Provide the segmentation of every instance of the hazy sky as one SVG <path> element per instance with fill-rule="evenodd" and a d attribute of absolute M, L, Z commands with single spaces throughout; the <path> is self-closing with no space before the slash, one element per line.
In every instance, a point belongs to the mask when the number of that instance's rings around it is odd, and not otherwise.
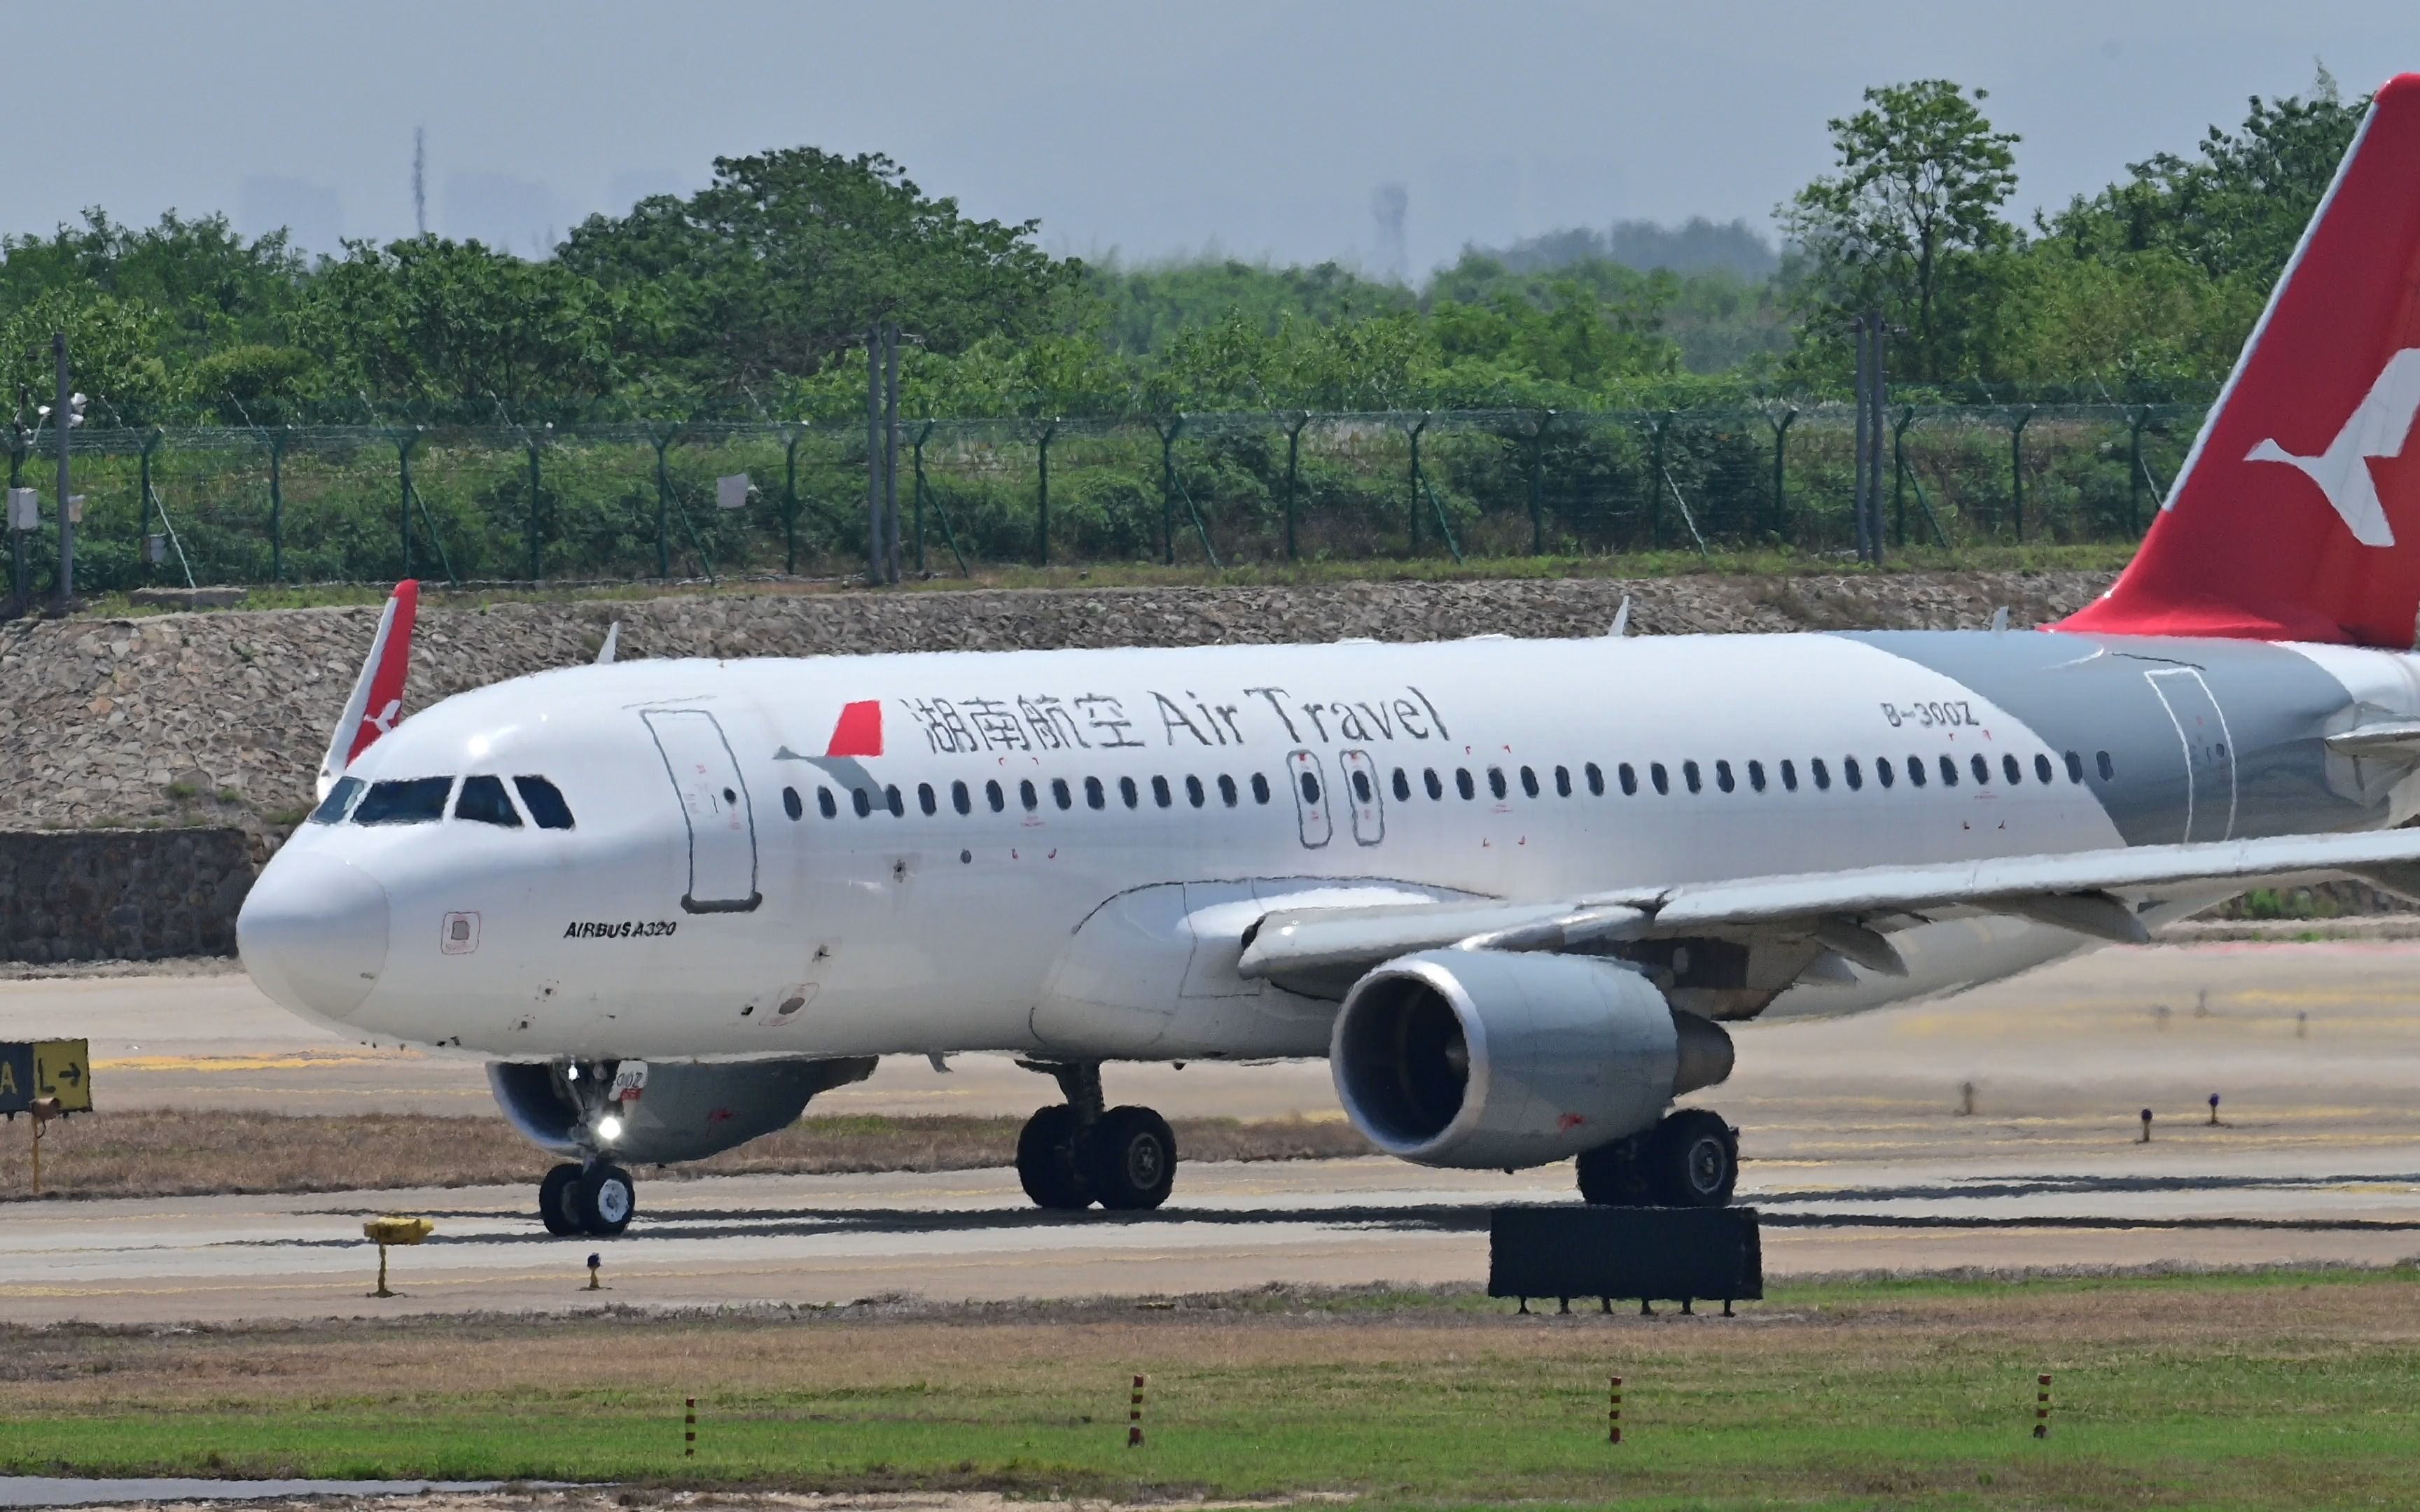
<path fill-rule="evenodd" d="M 799 144 L 892 154 L 921 184 L 988 217 L 1038 218 L 1054 251 L 1145 258 L 1213 246 L 1244 256 L 1376 262 L 1373 192 L 1390 181 L 1408 189 L 1407 243 L 1415 270 L 1450 258 L 1460 246 L 1620 218 L 1767 217 L 1774 204 L 1826 165 L 1823 119 L 1853 108 L 1862 85 L 1940 74 L 1989 88 L 1997 123 L 2018 131 L 2024 203 L 2060 203 L 2156 149 L 2186 149 L 2209 123 L 2240 121 L 2247 95 L 2298 92 L 2322 59 L 2352 93 L 2420 63 L 2420 7 L 2412 0 L 1870 0 L 1853 6 L 1714 0 L 1498 0 L 1485 5 L 1430 0 L 1223 0 L 1177 6 L 1114 0 L 901 0 L 844 6 L 762 0 L 691 5 L 482 3 L 198 5 L 139 3 L 10 8 L 17 150 L 0 184 L 0 230 L 40 232 L 93 203 L 126 220 L 224 208 L 249 231 L 290 222 L 309 245 L 411 233 L 412 129 L 427 127 L 429 228 L 533 250 L 585 214 L 706 181 L 712 158 Z M 67 122 L 73 145 L 52 151 L 40 122 Z"/>

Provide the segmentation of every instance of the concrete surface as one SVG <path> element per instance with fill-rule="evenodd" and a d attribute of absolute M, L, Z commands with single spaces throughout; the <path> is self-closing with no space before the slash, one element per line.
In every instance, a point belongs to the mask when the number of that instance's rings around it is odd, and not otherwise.
<path fill-rule="evenodd" d="M 2104 951 L 1958 999 L 1836 1022 L 1744 1029 L 1738 1073 L 1699 1099 L 1744 1126 L 1745 1195 L 1768 1214 L 1767 1265 L 1776 1276 L 1855 1270 L 2321 1260 L 2386 1264 L 2420 1253 L 2419 943 L 2213 945 Z M 1026 1208 L 1010 1172 L 641 1180 L 641 1222 L 616 1242 L 550 1239 L 529 1214 L 530 1193 L 501 1189 L 17 1205 L 0 1216 L 0 1316 L 139 1320 L 768 1300 L 830 1303 L 896 1291 L 961 1298 L 1218 1290 L 1272 1281 L 1476 1280 L 1483 1273 L 1485 1208 L 1506 1200 L 1568 1200 L 1568 1165 L 1518 1174 L 1441 1172 L 1372 1160 L 1185 1167 L 1170 1208 L 1147 1216 L 1048 1217 Z M 0 982 L 0 1039 L 82 1033 L 94 1040 L 98 1113 L 137 1103 L 487 1111 L 477 1064 L 340 1043 L 287 1020 L 238 976 Z M 1334 1114 L 1324 1065 L 1111 1068 L 1110 1094 L 1178 1114 Z M 815 1104 L 835 1111 L 1024 1112 L 1047 1098 L 1048 1084 L 995 1057 L 966 1057 L 939 1076 L 919 1058 L 888 1062 L 872 1081 Z M 395 1255 L 399 1300 L 365 1300 L 376 1265 L 360 1223 L 376 1211 L 423 1212 L 438 1221 L 433 1242 Z M 591 1251 L 606 1258 L 607 1294 L 581 1292 Z M 2136 1143 L 2143 1106 L 2156 1112 L 2151 1143 Z"/>

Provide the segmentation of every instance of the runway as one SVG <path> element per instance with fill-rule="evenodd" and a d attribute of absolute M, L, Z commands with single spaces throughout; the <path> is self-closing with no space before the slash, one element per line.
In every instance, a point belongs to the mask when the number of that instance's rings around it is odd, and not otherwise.
<path fill-rule="evenodd" d="M 2420 1018 L 2407 985 L 2420 979 L 2420 943 L 2209 946 L 2103 951 L 1960 998 L 1827 1023 L 1744 1029 L 1735 1077 L 1700 1098 L 1744 1127 L 1744 1197 L 1765 1212 L 1768 1273 L 2315 1260 L 2385 1265 L 2420 1252 Z M 641 1172 L 641 1220 L 611 1243 L 546 1237 L 518 1187 L 164 1200 L 56 1201 L 0 1209 L 0 1312 L 14 1319 L 147 1321 L 630 1304 L 836 1304 L 909 1292 L 945 1299 L 1106 1294 L 1149 1297 L 1286 1282 L 1477 1281 L 1484 1273 L 1486 1209 L 1506 1201 L 1571 1201 L 1568 1165 L 1520 1173 L 1438 1171 L 1372 1160 L 1184 1166 L 1171 1206 L 1155 1215 L 1054 1217 L 1027 1208 L 1010 1172 L 670 1180 Z M 0 983 L 0 1039 L 81 1033 L 93 1040 L 98 1115 L 131 1104 L 489 1112 L 478 1065 L 319 1037 L 265 1003 L 240 975 Z M 1110 1067 L 1110 1096 L 1183 1115 L 1336 1114 L 1325 1066 Z M 906 1057 L 814 1107 L 835 1112 L 1024 1112 L 1047 1098 L 1047 1084 L 997 1057 L 961 1057 L 947 1075 Z M 376 1263 L 359 1226 L 380 1211 L 426 1213 L 439 1225 L 431 1243 L 396 1254 L 399 1299 L 366 1300 Z M 606 1293 L 583 1292 L 590 1252 L 603 1257 Z M 2152 1142 L 2138 1143 L 2141 1108 L 2155 1112 Z"/>

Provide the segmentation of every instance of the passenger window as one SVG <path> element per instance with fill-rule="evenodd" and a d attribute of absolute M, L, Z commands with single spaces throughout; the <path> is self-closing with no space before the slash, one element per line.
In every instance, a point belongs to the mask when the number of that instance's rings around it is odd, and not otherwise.
<path fill-rule="evenodd" d="M 1223 805 L 1230 808 L 1235 807 L 1239 799 L 1238 789 L 1232 776 L 1221 774 L 1217 778 L 1217 783 Z M 1360 785 L 1366 790 L 1367 784 L 1365 779 Z M 1365 790 L 1365 801 L 1367 796 Z"/>
<path fill-rule="evenodd" d="M 1029 812 L 1037 811 L 1039 807 L 1039 794 L 1032 779 L 1020 779 L 1018 786 L 1018 795 L 1022 808 Z"/>
<path fill-rule="evenodd" d="M 785 786 L 783 791 L 783 801 L 785 813 L 793 822 L 802 819 L 804 809 L 803 803 L 796 788 Z"/>
<path fill-rule="evenodd" d="M 1133 810 L 1139 808 L 1140 796 L 1138 785 L 1132 778 L 1128 776 L 1120 778 L 1119 782 L 1121 798 L 1126 808 Z"/>
<path fill-rule="evenodd" d="M 1827 763 L 1823 758 L 1810 758 L 1809 766 L 1810 775 L 1817 791 L 1828 791 L 1831 785 L 1831 780 Z"/>
<path fill-rule="evenodd" d="M 1668 795 L 1670 791 L 1668 770 L 1662 762 L 1650 763 L 1650 777 L 1652 785 L 1658 795 Z"/>
<path fill-rule="evenodd" d="M 2012 754 L 2004 754 L 2002 761 L 2002 767 L 2004 779 L 2009 784 L 2015 785 L 2022 782 L 2023 768 L 2017 758 Z"/>
<path fill-rule="evenodd" d="M 457 819 L 485 823 L 506 828 L 521 827 L 521 818 L 514 809 L 500 779 L 493 776 L 473 776 L 466 779 L 455 801 L 454 815 Z M 793 819 L 797 816 L 797 800 L 794 790 L 784 790 Z"/>
<path fill-rule="evenodd" d="M 1206 801 L 1206 796 L 1202 783 L 1197 776 L 1188 775 L 1184 779 L 1188 801 L 1191 806 L 1197 809 L 1203 807 Z"/>
<path fill-rule="evenodd" d="M 1922 760 L 1919 756 L 1910 755 L 1906 760 L 1908 777 L 1913 786 L 1921 787 L 1926 784 L 1926 773 Z"/>
<path fill-rule="evenodd" d="M 1004 793 L 1001 783 L 997 780 L 987 780 L 985 784 L 985 795 L 989 809 L 996 813 L 1004 811 L 1006 805 Z"/>
<path fill-rule="evenodd" d="M 2083 779 L 2083 765 L 2079 754 L 2072 749 L 2064 753 L 2064 761 L 2069 779 L 2071 783 L 2081 783 Z"/>
<path fill-rule="evenodd" d="M 1058 809 L 1064 810 L 1071 809 L 1073 805 L 1073 796 L 1068 782 L 1063 778 L 1051 779 L 1051 789 L 1054 801 Z"/>
<path fill-rule="evenodd" d="M 1156 805 L 1165 810 L 1172 805 L 1172 795 L 1167 779 L 1163 776 L 1155 776 L 1150 779 Z"/>
<path fill-rule="evenodd" d="M 322 825 L 337 823 L 344 815 L 345 811 L 366 785 L 358 778 L 344 777 L 339 779 L 309 816 L 309 822 Z"/>
<path fill-rule="evenodd" d="M 2048 754 L 2038 752 L 2034 758 L 2034 767 L 2037 779 L 2046 785 L 2054 781 L 2054 768 Z"/>
<path fill-rule="evenodd" d="M 1443 787 L 1437 772 L 1434 768 L 1424 769 L 1424 786 L 1429 799 L 1437 800 L 1443 797 Z"/>
<path fill-rule="evenodd" d="M 971 810 L 971 796 L 967 783 L 961 779 L 952 783 L 953 805 L 955 812 L 962 816 L 970 814 Z"/>
<path fill-rule="evenodd" d="M 1366 772 L 1356 767 L 1348 775 L 1357 798 L 1362 805 L 1373 801 L 1374 793 Z"/>
<path fill-rule="evenodd" d="M 1785 758 L 1780 761 L 1778 767 L 1780 779 L 1785 791 L 1794 793 L 1798 788 L 1798 777 L 1793 760 Z"/>
<path fill-rule="evenodd" d="M 873 806 L 868 793 L 864 788 L 852 789 L 853 806 L 858 816 L 861 818 L 870 816 Z"/>
<path fill-rule="evenodd" d="M 1937 757 L 1943 784 L 1946 787 L 1955 787 L 1960 781 L 1958 765 L 1954 758 L 1945 753 Z"/>
<path fill-rule="evenodd" d="M 1730 763 L 1726 759 L 1718 759 L 1715 764 L 1717 787 L 1726 794 L 1735 791 L 1736 784 Z"/>
<path fill-rule="evenodd" d="M 1490 766 L 1487 770 L 1488 785 L 1493 797 L 1499 800 L 1507 796 L 1507 781 L 1501 767 Z"/>
<path fill-rule="evenodd" d="M 818 788 L 818 807 L 823 818 L 830 819 L 837 817 L 837 805 L 831 790 L 828 788 Z"/>
<path fill-rule="evenodd" d="M 1299 786 L 1304 801 L 1311 804 L 1317 804 L 1321 797 L 1320 784 L 1315 775 L 1307 771 L 1300 774 Z"/>
<path fill-rule="evenodd" d="M 1455 776 L 1456 779 L 1456 787 L 1460 796 L 1466 801 L 1474 799 L 1476 792 L 1475 784 L 1468 769 L 1457 768 Z"/>
<path fill-rule="evenodd" d="M 1750 759 L 1746 764 L 1746 771 L 1751 790 L 1760 793 L 1764 792 L 1767 784 L 1764 769 L 1760 760 Z"/>
<path fill-rule="evenodd" d="M 1991 779 L 1991 766 L 1988 759 L 1978 752 L 1970 757 L 1970 766 L 1976 782 L 1979 785 L 1986 785 Z M 2012 758 L 2007 758 L 2007 763 L 2011 781 L 2015 780 L 2015 764 Z"/>
<path fill-rule="evenodd" d="M 1536 799 L 1540 795 L 1540 787 L 1533 770 L 1528 765 L 1524 765 L 1518 769 L 1521 782 L 1526 796 Z"/>
<path fill-rule="evenodd" d="M 442 818 L 455 780 L 449 777 L 374 781 L 352 813 L 352 822 L 359 825 L 396 825 L 433 822 Z"/>
<path fill-rule="evenodd" d="M 2105 750 L 2096 752 L 2096 764 L 2099 776 L 2103 782 L 2114 780 L 2114 766 L 2110 753 Z"/>
<path fill-rule="evenodd" d="M 1593 795 L 1602 796 L 1605 790 L 1602 771 L 1595 763 L 1585 764 L 1584 772 L 1590 793 Z M 1635 791 L 1635 780 L 1624 788 L 1625 793 Z"/>
<path fill-rule="evenodd" d="M 569 830 L 574 827 L 573 816 L 560 791 L 548 779 L 541 776 L 519 776 L 514 779 L 514 786 L 529 814 L 539 828 Z"/>
<path fill-rule="evenodd" d="M 1398 767 L 1393 770 L 1392 779 L 1392 791 L 1397 802 L 1408 802 L 1411 797 L 1411 790 L 1408 776 L 1404 769 Z"/>
<path fill-rule="evenodd" d="M 1106 789 L 1098 777 L 1089 776 L 1084 780 L 1086 801 L 1089 808 L 1095 810 L 1103 810 L 1106 806 Z"/>
<path fill-rule="evenodd" d="M 936 794 L 930 783 L 919 783 L 918 788 L 919 808 L 924 816 L 934 816 L 938 810 L 938 802 Z"/>
<path fill-rule="evenodd" d="M 1689 792 L 1693 795 L 1702 793 L 1701 772 L 1698 763 L 1693 759 L 1683 762 L 1683 773 L 1685 784 Z"/>
<path fill-rule="evenodd" d="M 886 807 L 891 814 L 895 817 L 905 817 L 905 804 L 900 789 L 894 784 L 885 786 L 884 794 Z"/>
<path fill-rule="evenodd" d="M 1618 776 L 1621 793 L 1625 795 L 1635 795 L 1637 791 L 1637 784 L 1636 771 L 1632 764 L 1625 762 L 1618 765 Z"/>
<path fill-rule="evenodd" d="M 1555 768 L 1555 780 L 1558 796 L 1567 798 L 1572 796 L 1573 790 L 1569 771 L 1566 766 L 1559 764 Z"/>
<path fill-rule="evenodd" d="M 1893 786 L 1896 779 L 1894 766 L 1888 758 L 1878 758 L 1875 764 L 1876 778 L 1880 786 L 1886 790 Z"/>
<path fill-rule="evenodd" d="M 1852 792 L 1862 790 L 1862 771 L 1858 760 L 1853 756 L 1843 758 L 1843 775 L 1846 785 Z"/>
<path fill-rule="evenodd" d="M 1271 788 L 1264 775 L 1260 773 L 1253 773 L 1250 778 L 1250 785 L 1254 799 L 1257 804 L 1265 805 L 1271 800 Z"/>

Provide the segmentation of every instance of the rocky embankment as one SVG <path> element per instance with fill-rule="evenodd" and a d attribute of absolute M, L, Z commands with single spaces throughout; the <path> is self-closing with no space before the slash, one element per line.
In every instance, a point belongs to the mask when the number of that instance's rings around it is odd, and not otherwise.
<path fill-rule="evenodd" d="M 1537 637 L 1602 634 L 1625 594 L 1633 598 L 1633 633 L 1780 631 L 1859 627 L 1979 627 L 2004 604 L 2021 626 L 2072 611 L 2106 586 L 2099 573 L 1949 573 L 1847 577 L 1740 577 L 1091 590 L 773 594 L 423 607 L 406 709 L 489 682 L 592 658 L 610 623 L 620 621 L 623 657 L 1275 642 L 1363 637 L 1404 641 L 1494 633 Z M 264 852 L 308 804 L 319 753 L 366 649 L 379 611 L 366 607 L 25 622 L 0 629 L 0 829 L 139 825 L 240 825 Z"/>

